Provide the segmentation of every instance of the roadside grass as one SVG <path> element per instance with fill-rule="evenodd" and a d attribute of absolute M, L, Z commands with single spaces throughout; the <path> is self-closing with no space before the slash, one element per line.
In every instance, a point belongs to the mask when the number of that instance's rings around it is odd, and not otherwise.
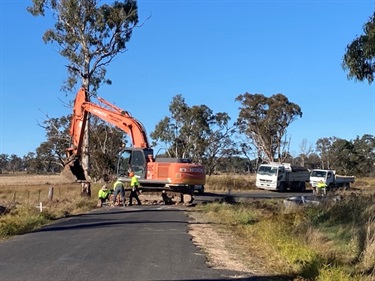
<path fill-rule="evenodd" d="M 266 264 L 268 269 L 277 274 L 286 274 L 290 276 L 295 276 L 295 280 L 339 280 L 344 281 L 355 280 L 375 280 L 375 195 L 362 195 L 364 196 L 349 195 L 340 201 L 317 205 L 299 206 L 291 210 L 286 208 L 281 200 L 255 200 L 230 205 L 216 203 L 203 205 L 199 208 L 211 222 L 218 225 L 235 236 L 233 240 L 242 245 L 246 245 L 243 257 L 257 255 L 262 258 L 261 263 Z"/>
<path fill-rule="evenodd" d="M 255 174 L 244 175 L 240 175 L 224 174 L 222 175 L 217 175 L 207 176 L 206 181 L 206 185 L 205 183 L 206 190 L 218 192 L 244 191 L 248 190 L 252 190 L 256 189 L 255 184 Z"/>
<path fill-rule="evenodd" d="M 4 187 L 0 187 L 0 205 L 4 207 L 10 207 L 7 213 L 0 216 L 0 239 L 5 239 L 12 236 L 26 233 L 39 228 L 44 225 L 48 224 L 55 220 L 72 215 L 83 213 L 95 208 L 97 201 L 96 195 L 100 187 L 99 183 L 91 186 L 93 195 L 89 198 L 81 195 L 81 186 L 78 184 L 63 184 L 54 186 L 54 195 L 52 200 L 48 199 L 48 194 L 51 187 L 47 184 L 42 185 L 8 185 Z"/>

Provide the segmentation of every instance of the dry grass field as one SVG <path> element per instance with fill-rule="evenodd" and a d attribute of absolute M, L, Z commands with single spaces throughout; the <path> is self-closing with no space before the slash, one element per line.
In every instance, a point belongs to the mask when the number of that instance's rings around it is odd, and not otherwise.
<path fill-rule="evenodd" d="M 58 174 L 50 175 L 32 175 L 24 173 L 11 173 L 9 174 L 0 174 L 0 206 L 7 207 L 14 205 L 23 206 L 36 206 L 41 203 L 46 206 L 54 204 L 59 204 L 61 208 L 65 208 L 68 202 L 80 197 L 81 185 L 72 181 Z M 53 188 L 52 201 L 50 196 L 51 188 Z"/>
<path fill-rule="evenodd" d="M 64 177 L 59 174 L 43 175 L 36 175 L 24 173 L 10 173 L 8 174 L 0 174 L 0 187 L 9 186 L 37 186 L 63 184 L 71 183 L 71 181 Z"/>

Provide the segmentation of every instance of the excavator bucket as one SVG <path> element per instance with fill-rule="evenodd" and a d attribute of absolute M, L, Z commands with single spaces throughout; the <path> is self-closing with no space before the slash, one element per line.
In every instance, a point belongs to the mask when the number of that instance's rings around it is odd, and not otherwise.
<path fill-rule="evenodd" d="M 76 158 L 76 159 L 65 164 L 62 173 L 64 176 L 73 181 L 85 181 L 86 179 L 85 177 L 83 168 L 81 164 L 80 163 L 78 158 Z"/>

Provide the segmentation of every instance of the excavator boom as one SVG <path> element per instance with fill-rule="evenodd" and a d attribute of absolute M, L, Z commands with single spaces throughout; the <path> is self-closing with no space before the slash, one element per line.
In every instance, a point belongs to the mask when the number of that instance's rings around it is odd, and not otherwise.
<path fill-rule="evenodd" d="M 90 113 L 111 124 L 123 130 L 131 139 L 134 147 L 145 148 L 149 147 L 146 131 L 142 123 L 138 120 L 131 116 L 129 112 L 120 109 L 102 98 L 97 99 L 110 108 L 105 108 L 88 101 L 88 97 L 84 88 L 81 88 L 77 93 L 74 105 L 73 114 L 70 131 L 70 133 L 72 140 L 71 154 L 80 155 L 82 146 L 84 131 L 87 114 Z"/>

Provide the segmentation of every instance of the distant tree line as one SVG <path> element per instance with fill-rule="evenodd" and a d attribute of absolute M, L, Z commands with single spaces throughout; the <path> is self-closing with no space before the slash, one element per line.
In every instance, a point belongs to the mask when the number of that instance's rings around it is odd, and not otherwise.
<path fill-rule="evenodd" d="M 283 94 L 277 94 L 267 98 L 259 94 L 254 95 L 247 93 L 236 98 L 242 102 L 236 122 L 231 122 L 230 116 L 224 112 L 215 113 L 206 105 L 196 105 L 191 107 L 187 105 L 182 95 L 176 95 L 169 106 L 169 114 L 156 124 L 154 131 L 150 134 L 152 145 L 164 148 L 160 156 L 188 158 L 195 162 L 204 164 L 208 175 L 219 173 L 251 173 L 255 172 L 259 164 L 264 162 L 277 161 L 290 163 L 311 169 L 316 168 L 335 169 L 339 174 L 362 176 L 373 176 L 375 159 L 375 136 L 367 134 L 352 140 L 347 140 L 335 137 L 327 137 L 318 139 L 314 147 L 305 140 L 300 144 L 298 155 L 291 155 L 289 148 L 290 139 L 287 138 L 287 126 L 297 117 L 303 115 L 299 106 L 289 102 Z M 71 116 L 66 116 L 59 118 L 49 118 L 39 125 L 46 130 L 46 140 L 34 151 L 21 158 L 15 155 L 0 154 L 0 169 L 4 172 L 26 171 L 30 173 L 60 173 L 64 167 L 65 151 L 70 145 L 69 129 Z M 98 179 L 104 174 L 115 174 L 118 154 L 123 146 L 130 141 L 124 132 L 93 116 L 90 130 L 91 174 L 92 179 Z"/>

